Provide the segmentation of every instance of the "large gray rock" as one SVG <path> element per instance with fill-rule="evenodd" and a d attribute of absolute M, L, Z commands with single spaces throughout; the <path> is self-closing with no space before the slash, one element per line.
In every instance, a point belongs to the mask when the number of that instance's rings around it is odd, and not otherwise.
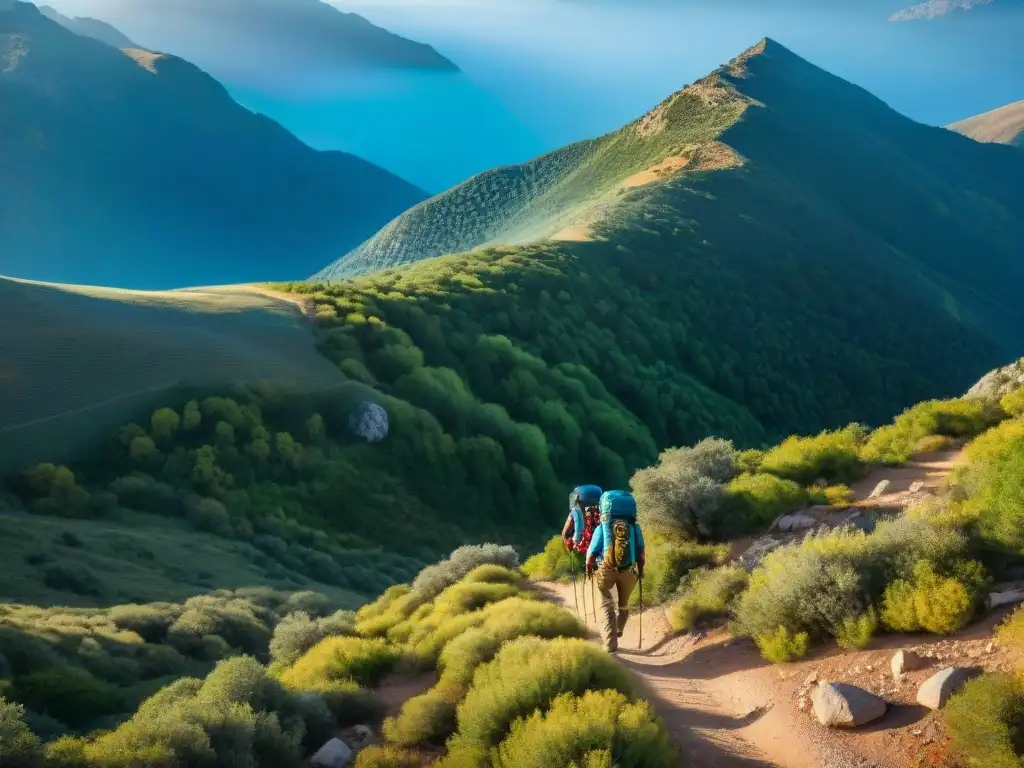
<path fill-rule="evenodd" d="M 883 716 L 886 711 L 886 702 L 869 692 L 849 684 L 821 682 L 810 694 L 814 713 L 821 724 L 831 727 L 858 727 Z"/>
<path fill-rule="evenodd" d="M 814 518 L 804 514 L 797 513 L 797 514 L 783 516 L 779 521 L 779 531 L 786 532 L 800 530 L 812 527 L 818 524 L 819 521 Z"/>
<path fill-rule="evenodd" d="M 746 571 L 751 572 L 758 567 L 765 556 L 772 551 L 782 546 L 782 542 L 769 536 L 765 536 L 753 542 L 743 555 L 738 558 L 739 563 Z"/>
<path fill-rule="evenodd" d="M 962 687 L 969 680 L 980 675 L 983 670 L 977 667 L 964 668 L 956 667 L 949 667 L 938 672 L 922 684 L 918 691 L 917 698 L 918 703 L 933 710 L 937 710 L 944 706 L 948 699 Z"/>
<path fill-rule="evenodd" d="M 1024 602 L 1024 589 L 1013 589 L 1009 590 L 996 592 L 990 592 L 988 598 L 988 607 L 991 609 L 999 606 Z"/>
<path fill-rule="evenodd" d="M 311 765 L 315 768 L 344 768 L 348 766 L 353 756 L 353 752 L 344 741 L 337 738 L 332 738 L 321 747 L 311 759 Z"/>
<path fill-rule="evenodd" d="M 906 650 L 900 650 L 895 653 L 891 661 L 891 669 L 894 679 L 899 680 L 904 672 L 914 671 L 923 668 L 926 663 L 924 659 L 915 652 Z"/>
<path fill-rule="evenodd" d="M 384 439 L 388 432 L 389 423 L 386 410 L 379 405 L 365 400 L 357 406 L 349 416 L 348 425 L 351 432 L 369 442 L 377 442 Z"/>

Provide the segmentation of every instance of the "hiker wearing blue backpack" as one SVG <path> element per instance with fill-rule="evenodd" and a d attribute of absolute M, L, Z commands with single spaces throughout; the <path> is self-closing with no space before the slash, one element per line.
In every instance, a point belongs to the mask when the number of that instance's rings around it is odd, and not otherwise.
<path fill-rule="evenodd" d="M 627 491 L 609 491 L 602 494 L 600 501 L 600 523 L 593 535 L 587 556 L 587 575 L 594 577 L 601 594 L 604 623 L 602 635 L 606 649 L 614 654 L 618 648 L 618 638 L 622 636 L 629 615 L 628 602 L 639 578 L 642 582 L 645 560 L 645 544 L 641 528 L 637 520 L 635 498 Z"/>

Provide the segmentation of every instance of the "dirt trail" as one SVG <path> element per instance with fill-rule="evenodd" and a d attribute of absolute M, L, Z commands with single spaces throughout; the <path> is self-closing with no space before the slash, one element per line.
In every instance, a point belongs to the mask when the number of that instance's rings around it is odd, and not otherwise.
<path fill-rule="evenodd" d="M 933 492 L 943 481 L 957 464 L 963 460 L 963 448 L 959 446 L 945 450 L 918 455 L 902 466 L 890 467 L 881 467 L 851 486 L 855 496 L 854 506 L 862 507 L 901 508 L 918 496 L 910 494 L 909 488 L 916 482 L 923 483 L 920 494 Z M 868 497 L 882 480 L 888 480 L 889 484 L 882 495 L 874 499 Z"/>
<path fill-rule="evenodd" d="M 797 738 L 780 710 L 775 710 L 776 699 L 770 688 L 745 681 L 740 685 L 732 684 L 733 679 L 744 672 L 750 662 L 763 666 L 763 662 L 746 654 L 736 655 L 737 645 L 721 638 L 707 638 L 697 634 L 673 636 L 662 608 L 650 608 L 643 613 L 643 650 L 638 649 L 640 623 L 637 617 L 632 617 L 620 642 L 619 660 L 632 670 L 680 749 L 680 764 L 694 768 L 761 768 L 765 766 L 785 766 L 789 768 L 821 768 L 826 765 L 839 767 L 841 763 L 825 762 L 811 739 Z M 541 586 L 550 596 L 570 609 L 575 610 L 572 585 L 547 583 Z M 588 628 L 597 633 L 592 613 L 591 591 L 587 586 L 585 598 Z M 577 590 L 581 613 L 583 608 L 581 584 Z"/>
<path fill-rule="evenodd" d="M 680 749 L 680 764 L 696 768 L 760 768 L 767 765 L 788 768 L 903 768 L 920 759 L 920 728 L 925 716 L 910 706 L 899 706 L 879 725 L 850 733 L 821 728 L 811 716 L 795 707 L 809 675 L 824 673 L 826 679 L 863 682 L 856 676 L 869 673 L 875 677 L 886 667 L 893 648 L 914 646 L 922 649 L 950 642 L 948 638 L 895 636 L 878 640 L 873 651 L 847 654 L 830 647 L 797 664 L 773 666 L 763 661 L 751 641 L 731 639 L 723 630 L 674 636 L 662 608 L 650 608 L 643 613 L 643 648 L 638 650 L 640 622 L 632 616 L 620 644 L 619 659 L 634 672 Z M 856 507 L 896 509 L 936 488 L 962 457 L 961 447 L 916 457 L 905 466 L 881 468 L 853 486 Z M 597 642 L 590 587 L 578 586 L 574 601 L 572 584 L 545 583 L 540 588 L 571 611 L 586 606 L 587 622 Z M 961 652 L 978 653 L 987 642 L 990 621 L 966 630 Z M 867 499 L 881 480 L 890 480 L 886 493 L 872 500 Z M 915 482 L 924 483 L 922 490 L 911 495 L 908 488 Z M 926 764 L 939 765 L 937 757 L 929 756 Z"/>

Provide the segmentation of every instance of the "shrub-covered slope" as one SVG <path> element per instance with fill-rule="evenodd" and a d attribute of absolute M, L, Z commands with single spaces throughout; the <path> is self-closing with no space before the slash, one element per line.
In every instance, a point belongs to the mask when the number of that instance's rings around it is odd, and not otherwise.
<path fill-rule="evenodd" d="M 313 151 L 275 123 L 236 104 L 220 84 L 182 59 L 137 51 L 124 52 L 69 31 L 27 3 L 15 2 L 0 6 L 0 134 L 5 138 L 0 157 L 1 240 L 0 274 L 34 279 L 140 288 L 163 288 L 300 277 L 362 240 L 397 213 L 424 198 L 418 188 L 350 154 Z"/>
<path fill-rule="evenodd" d="M 1024 101 L 1019 101 L 952 124 L 948 128 L 982 142 L 992 142 L 1024 147 Z"/>

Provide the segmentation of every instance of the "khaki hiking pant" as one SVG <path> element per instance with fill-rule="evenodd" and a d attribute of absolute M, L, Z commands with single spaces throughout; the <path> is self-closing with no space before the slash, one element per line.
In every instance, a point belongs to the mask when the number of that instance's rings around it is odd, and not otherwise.
<path fill-rule="evenodd" d="M 637 582 L 637 575 L 633 569 L 622 571 L 603 565 L 596 572 L 597 585 L 602 597 L 602 610 L 603 616 L 602 637 L 607 651 L 617 651 L 619 634 L 623 631 L 629 616 L 628 602 Z"/>

